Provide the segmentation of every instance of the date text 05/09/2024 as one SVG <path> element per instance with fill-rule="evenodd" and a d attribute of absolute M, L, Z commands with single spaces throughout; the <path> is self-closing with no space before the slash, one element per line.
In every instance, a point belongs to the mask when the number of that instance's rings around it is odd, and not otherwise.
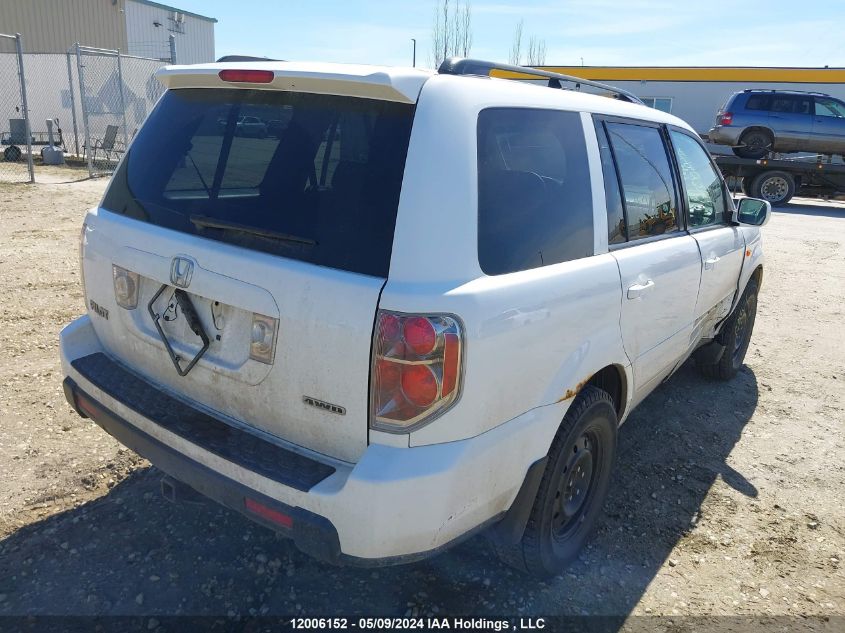
<path fill-rule="evenodd" d="M 370 630 L 395 630 L 399 631 L 420 630 L 500 631 L 521 630 L 541 630 L 546 628 L 545 618 L 494 619 L 463 617 L 413 617 L 391 618 L 377 617 L 345 618 L 341 617 L 327 618 L 299 617 L 291 619 L 291 627 L 296 630 L 347 630 L 351 629 Z"/>

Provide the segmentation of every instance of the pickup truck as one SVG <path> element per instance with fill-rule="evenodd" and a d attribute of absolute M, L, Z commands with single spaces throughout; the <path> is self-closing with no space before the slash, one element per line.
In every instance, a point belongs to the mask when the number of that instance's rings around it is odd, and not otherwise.
<path fill-rule="evenodd" d="M 70 406 L 164 471 L 163 491 L 176 499 L 187 486 L 290 538 L 305 552 L 334 564 L 380 565 L 414 561 L 484 531 L 503 560 L 538 577 L 556 574 L 575 557 L 601 515 L 616 450 L 617 429 L 633 409 L 692 355 L 707 379 L 729 380 L 740 370 L 752 333 L 764 262 L 760 233 L 772 210 L 767 202 L 746 197 L 736 205 L 704 145 L 686 123 L 610 86 L 542 71 L 453 58 L 434 73 L 416 69 L 262 61 L 167 67 L 157 74 L 168 89 L 137 134 L 100 202 L 85 218 L 79 243 L 87 312 L 60 333 L 65 393 Z M 243 143 L 234 137 L 243 111 L 281 124 L 272 134 Z M 549 83 L 540 87 L 490 76 L 501 70 L 533 73 Z M 561 88 L 574 83 L 607 92 L 611 98 Z"/>

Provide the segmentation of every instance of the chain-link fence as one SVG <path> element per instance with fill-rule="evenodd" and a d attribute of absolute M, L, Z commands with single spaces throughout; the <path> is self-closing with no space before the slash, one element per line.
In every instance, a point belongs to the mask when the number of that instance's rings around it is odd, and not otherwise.
<path fill-rule="evenodd" d="M 11 182 L 34 182 L 32 155 L 32 138 L 27 106 L 26 84 L 24 71 L 21 38 L 19 34 L 14 35 L 0 34 L 0 118 L 0 175 L 0 181 Z"/>
<path fill-rule="evenodd" d="M 36 180 L 44 165 L 57 162 L 77 168 L 76 174 L 94 176 L 111 173 L 137 130 L 165 89 L 153 75 L 168 61 L 122 55 L 114 50 L 104 50 L 78 45 L 71 47 L 67 54 L 17 52 L 22 46 L 20 37 L 0 35 L 0 177 L 0 181 L 22 182 Z M 59 161 L 50 161 L 56 154 L 47 152 L 52 136 L 52 146 L 61 150 Z M 171 59 L 175 59 L 175 47 L 172 41 L 169 47 Z M 24 96 L 30 105 L 27 111 Z M 20 82 L 23 75 L 25 86 Z"/>
<path fill-rule="evenodd" d="M 154 77 L 154 72 L 164 65 L 162 61 L 121 55 L 116 51 L 89 48 L 77 45 L 73 49 L 75 54 L 80 97 L 80 109 L 84 136 L 83 151 L 91 176 L 111 173 L 142 122 L 163 91 L 163 87 Z"/>

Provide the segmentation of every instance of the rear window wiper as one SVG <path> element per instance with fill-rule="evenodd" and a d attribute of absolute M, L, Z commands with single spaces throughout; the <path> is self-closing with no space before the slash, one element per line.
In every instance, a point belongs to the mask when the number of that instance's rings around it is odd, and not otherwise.
<path fill-rule="evenodd" d="M 236 231 L 267 238 L 312 246 L 319 244 L 315 240 L 305 237 L 297 236 L 257 227 L 253 227 L 199 215 L 191 215 L 189 219 L 191 223 L 198 227 L 207 228 L 213 228 Z"/>

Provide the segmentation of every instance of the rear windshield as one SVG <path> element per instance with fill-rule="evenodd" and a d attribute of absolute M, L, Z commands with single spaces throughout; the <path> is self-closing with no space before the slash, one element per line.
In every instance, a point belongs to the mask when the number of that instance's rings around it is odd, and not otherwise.
<path fill-rule="evenodd" d="M 228 89 L 180 89 L 167 91 L 138 134 L 107 191 L 103 204 L 106 209 L 164 227 L 298 260 L 364 274 L 387 277 L 399 197 L 413 114 L 413 105 L 358 98 L 275 91 Z"/>

